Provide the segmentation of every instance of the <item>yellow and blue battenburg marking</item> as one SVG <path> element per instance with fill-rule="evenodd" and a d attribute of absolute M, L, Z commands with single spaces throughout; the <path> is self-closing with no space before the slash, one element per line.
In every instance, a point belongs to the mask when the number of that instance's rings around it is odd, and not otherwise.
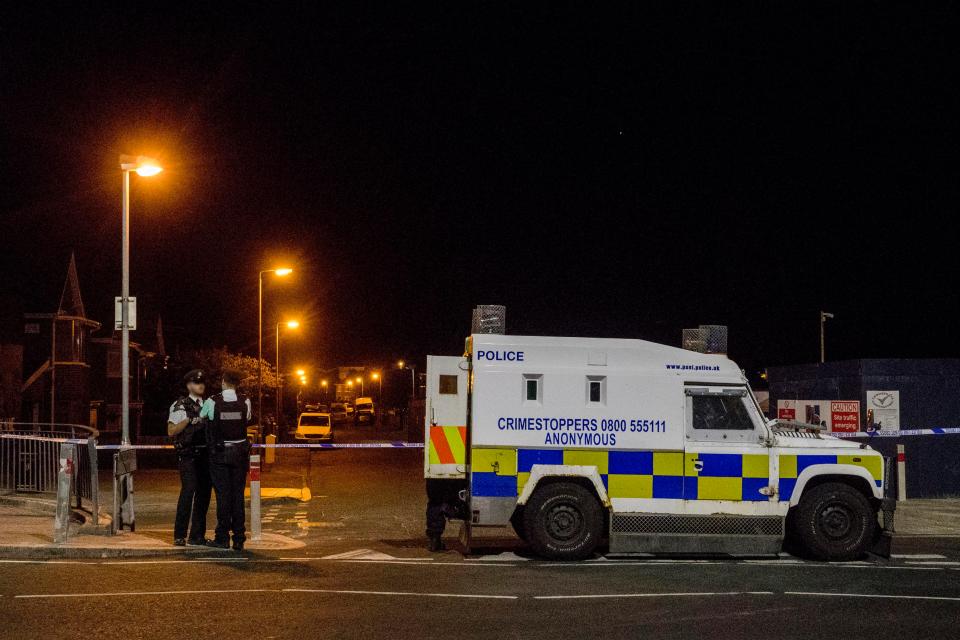
<path fill-rule="evenodd" d="M 877 487 L 882 487 L 883 467 L 882 457 L 875 455 L 868 456 L 862 455 L 832 455 L 812 454 L 786 455 L 780 454 L 779 459 L 779 500 L 784 501 L 790 500 L 800 474 L 809 466 L 820 464 L 845 464 L 863 467 L 870 473 Z"/>
<path fill-rule="evenodd" d="M 760 491 L 769 485 L 769 459 L 767 454 L 757 454 L 660 451 L 618 451 L 476 448 L 472 452 L 472 495 L 480 497 L 516 497 L 522 492 L 534 465 L 575 465 L 596 467 L 610 498 L 651 498 L 701 500 L 763 501 L 770 499 Z M 816 464 L 851 464 L 864 467 L 870 472 L 878 487 L 882 484 L 882 462 L 879 456 L 801 455 L 780 455 L 779 501 L 789 500 L 799 475 L 806 467 Z"/>

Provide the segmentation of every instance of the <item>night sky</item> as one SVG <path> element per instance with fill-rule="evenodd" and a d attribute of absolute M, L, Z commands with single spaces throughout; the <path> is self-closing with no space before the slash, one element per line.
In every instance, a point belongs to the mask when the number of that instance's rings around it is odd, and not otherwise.
<path fill-rule="evenodd" d="M 75 252 L 88 315 L 109 322 L 120 285 L 120 153 L 155 155 L 167 169 L 156 178 L 132 178 L 132 288 L 143 328 L 162 315 L 169 345 L 226 345 L 256 353 L 256 272 L 283 263 L 298 270 L 287 282 L 267 282 L 265 325 L 290 316 L 303 319 L 302 335 L 284 340 L 290 361 L 327 365 L 421 360 L 425 353 L 459 353 L 476 303 L 505 304 L 510 333 L 644 338 L 679 345 L 681 328 L 711 323 L 730 325 L 730 355 L 751 372 L 767 365 L 815 361 L 818 354 L 818 311 L 836 313 L 828 328 L 828 358 L 960 356 L 956 222 L 960 173 L 957 10 L 878 3 L 748 3 L 729 13 L 710 3 L 658 10 L 643 2 L 626 11 L 557 3 L 521 10 L 513 3 L 446 3 L 417 8 L 346 3 L 339 10 L 292 2 L 187 11 L 128 3 L 120 9 L 95 9 L 92 2 L 0 10 L 0 294 L 4 340 L 19 341 L 23 312 L 54 310 L 71 250 Z M 150 330 L 135 335 L 151 345 Z"/>

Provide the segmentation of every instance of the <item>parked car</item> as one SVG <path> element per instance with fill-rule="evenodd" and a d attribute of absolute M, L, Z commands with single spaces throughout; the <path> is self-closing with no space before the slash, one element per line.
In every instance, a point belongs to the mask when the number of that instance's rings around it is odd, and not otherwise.
<path fill-rule="evenodd" d="M 331 414 L 327 413 L 309 412 L 304 412 L 299 417 L 297 427 L 294 433 L 294 439 L 298 442 L 330 442 L 333 438 L 332 423 Z"/>
<path fill-rule="evenodd" d="M 368 397 L 359 397 L 356 402 L 356 408 L 354 416 L 354 421 L 357 425 L 362 422 L 375 422 L 375 410 L 372 398 Z"/>
<path fill-rule="evenodd" d="M 336 402 L 331 404 L 330 411 L 333 423 L 339 423 L 347 421 L 348 417 L 345 404 L 341 402 Z"/>

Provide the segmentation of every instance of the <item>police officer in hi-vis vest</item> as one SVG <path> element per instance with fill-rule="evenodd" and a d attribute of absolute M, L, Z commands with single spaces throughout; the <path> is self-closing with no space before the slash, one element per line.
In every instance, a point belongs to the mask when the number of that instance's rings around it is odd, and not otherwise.
<path fill-rule="evenodd" d="M 211 483 L 205 423 L 200 417 L 205 381 L 203 371 L 193 369 L 183 378 L 189 394 L 178 398 L 170 407 L 168 421 L 168 435 L 173 437 L 178 457 L 181 485 L 174 526 L 174 544 L 178 546 L 198 546 L 206 544 L 206 517 L 211 497 Z"/>
<path fill-rule="evenodd" d="M 214 539 L 208 546 L 225 549 L 230 547 L 230 532 L 233 534 L 233 550 L 242 551 L 245 539 L 244 491 L 249 464 L 250 445 L 247 439 L 246 427 L 250 423 L 252 412 L 250 400 L 236 391 L 240 381 L 240 373 L 228 370 L 222 374 L 222 392 L 206 399 L 199 416 L 207 420 L 207 439 L 210 452 L 210 467 L 212 480 L 217 499 L 217 522 Z"/>

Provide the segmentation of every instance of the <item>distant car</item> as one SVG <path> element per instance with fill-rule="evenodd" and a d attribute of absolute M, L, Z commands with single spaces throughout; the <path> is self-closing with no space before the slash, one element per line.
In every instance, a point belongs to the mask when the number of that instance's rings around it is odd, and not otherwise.
<path fill-rule="evenodd" d="M 355 423 L 359 424 L 361 422 L 375 422 L 375 410 L 372 398 L 366 397 L 359 397 L 356 402 L 356 410 L 354 416 Z"/>
<path fill-rule="evenodd" d="M 325 404 L 313 403 L 304 405 L 304 412 L 309 413 L 329 413 L 329 407 Z"/>
<path fill-rule="evenodd" d="M 294 433 L 294 439 L 298 442 L 305 442 L 309 443 L 320 442 L 329 442 L 333 440 L 332 421 L 331 414 L 327 413 L 310 412 L 310 413 L 305 412 L 300 415 L 296 429 Z"/>
<path fill-rule="evenodd" d="M 347 422 L 348 416 L 344 403 L 339 402 L 331 403 L 330 410 L 330 414 L 334 423 Z"/>

